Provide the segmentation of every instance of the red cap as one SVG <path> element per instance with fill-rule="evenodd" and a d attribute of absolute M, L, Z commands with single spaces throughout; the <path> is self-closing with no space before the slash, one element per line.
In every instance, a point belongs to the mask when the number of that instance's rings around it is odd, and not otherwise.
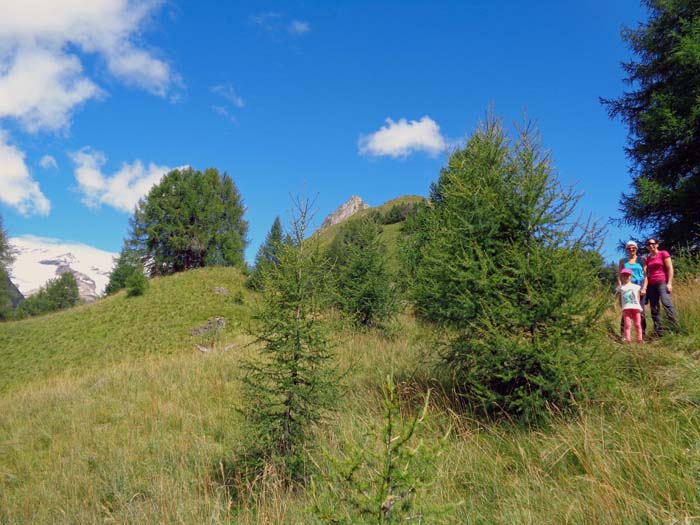
<path fill-rule="evenodd" d="M 624 268 L 620 270 L 620 275 L 632 275 L 632 270 L 628 268 Z"/>

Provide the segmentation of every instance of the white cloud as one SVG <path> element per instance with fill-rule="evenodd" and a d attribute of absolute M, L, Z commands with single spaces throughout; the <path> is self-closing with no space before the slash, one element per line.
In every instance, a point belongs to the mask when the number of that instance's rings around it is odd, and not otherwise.
<path fill-rule="evenodd" d="M 50 211 L 50 203 L 40 190 L 39 185 L 32 177 L 24 161 L 24 154 L 14 146 L 9 144 L 7 134 L 0 130 L 0 200 L 16 209 L 21 214 L 25 216 L 36 214 L 41 215 L 48 215 Z"/>
<path fill-rule="evenodd" d="M 293 35 L 302 35 L 310 32 L 311 28 L 309 23 L 305 21 L 293 20 L 288 28 L 289 33 Z"/>
<path fill-rule="evenodd" d="M 97 208 L 104 204 L 125 212 L 132 212 L 139 199 L 147 194 L 153 185 L 159 182 L 162 177 L 173 168 L 166 166 L 160 166 L 150 162 L 146 167 L 139 159 L 132 163 L 123 163 L 120 169 L 114 174 L 109 176 L 102 173 L 102 168 L 107 159 L 103 153 L 87 148 L 68 154 L 76 165 L 75 176 L 79 190 L 83 195 L 83 202 L 90 207 Z"/>
<path fill-rule="evenodd" d="M 19 49 L 8 63 L 4 74 L 0 75 L 0 117 L 11 117 L 16 119 L 29 131 L 34 132 L 41 129 L 54 130 L 67 127 L 70 123 L 70 116 L 73 109 L 88 99 L 99 96 L 101 91 L 93 82 L 82 76 L 82 66 L 77 57 L 63 54 L 59 52 L 32 47 L 25 47 Z"/>
<path fill-rule="evenodd" d="M 138 39 L 144 26 L 162 0 L 56 0 L 49 2 L 42 0 L 0 0 L 0 118 L 9 117 L 17 119 L 28 131 L 55 130 L 68 127 L 72 111 L 84 101 L 103 95 L 103 91 L 86 75 L 78 52 L 97 55 L 104 60 L 110 73 L 125 83 L 139 87 L 160 96 L 165 96 L 177 80 L 169 65 L 138 45 Z"/>
<path fill-rule="evenodd" d="M 40 162 L 40 166 L 45 169 L 53 168 L 54 169 L 58 169 L 58 165 L 56 160 L 55 159 L 55 158 L 50 155 L 45 155 L 41 158 Z"/>
<path fill-rule="evenodd" d="M 152 14 L 165 0 L 0 0 L 0 119 L 14 119 L 28 132 L 67 130 L 74 111 L 86 101 L 104 96 L 104 92 L 86 73 L 82 59 L 87 53 L 103 60 L 109 73 L 124 83 L 144 89 L 159 96 L 166 97 L 179 80 L 168 64 L 143 47 L 140 41 L 141 35 Z M 8 145 L 7 134 L 0 136 L 1 173 L 2 190 L 0 198 L 25 215 L 36 213 L 44 215 L 49 213 L 50 205 L 29 173 L 24 162 L 24 154 L 15 147 Z"/>
<path fill-rule="evenodd" d="M 386 118 L 386 124 L 376 132 L 368 135 L 361 136 L 358 145 L 360 154 L 374 156 L 404 157 L 414 152 L 421 151 L 434 155 L 446 150 L 448 146 L 448 140 L 441 134 L 439 125 L 428 116 L 424 116 L 419 121 L 402 119 L 395 123 L 391 118 Z"/>

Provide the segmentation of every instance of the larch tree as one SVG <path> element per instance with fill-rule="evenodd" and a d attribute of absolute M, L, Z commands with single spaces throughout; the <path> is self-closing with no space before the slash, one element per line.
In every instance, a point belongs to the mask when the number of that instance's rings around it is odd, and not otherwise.
<path fill-rule="evenodd" d="M 510 141 L 499 120 L 490 115 L 463 147 L 453 153 L 432 190 L 430 205 L 422 209 L 413 247 L 418 253 L 411 259 L 413 278 L 411 293 L 419 316 L 447 327 L 443 361 L 455 381 L 455 388 L 476 407 L 490 413 L 504 413 L 530 421 L 539 419 L 551 404 L 563 409 L 597 387 L 599 376 L 595 361 L 595 348 L 589 337 L 606 305 L 599 294 L 595 250 L 600 239 L 598 229 L 574 216 L 579 195 L 560 184 L 548 154 L 543 151 L 536 131 L 526 123 L 520 129 L 517 141 Z"/>
<path fill-rule="evenodd" d="M 631 191 L 623 194 L 620 201 L 621 210 L 625 221 L 651 235 L 659 236 L 667 246 L 699 248 L 700 244 L 700 122 L 700 0 L 644 0 L 650 15 L 648 21 L 635 28 L 624 28 L 623 38 L 637 57 L 622 65 L 630 89 L 618 98 L 601 100 L 608 110 L 611 117 L 621 119 L 628 127 L 629 132 L 626 153 L 631 162 L 632 186 Z"/>
<path fill-rule="evenodd" d="M 274 465 L 281 478 L 291 481 L 303 479 L 306 474 L 306 448 L 310 445 L 315 424 L 334 403 L 336 379 L 331 361 L 331 340 L 325 317 L 328 279 L 321 252 L 313 239 L 304 240 L 310 218 L 308 202 L 302 200 L 297 202 L 297 212 L 292 223 L 290 242 L 284 242 L 279 251 L 277 264 L 266 266 L 263 277 L 261 305 L 255 316 L 252 334 L 261 345 L 261 358 L 249 360 L 244 366 L 243 389 L 244 406 L 242 410 L 248 425 L 249 444 L 244 454 L 249 460 L 248 465 L 256 475 L 266 465 Z"/>
<path fill-rule="evenodd" d="M 173 170 L 164 176 L 137 205 L 131 223 L 131 236 L 125 242 L 125 247 L 135 251 L 151 276 L 163 275 L 205 266 L 218 265 L 243 267 L 248 225 L 243 218 L 245 210 L 241 197 L 232 179 L 226 174 L 220 174 L 217 169 L 211 168 L 201 172 L 190 168 Z"/>

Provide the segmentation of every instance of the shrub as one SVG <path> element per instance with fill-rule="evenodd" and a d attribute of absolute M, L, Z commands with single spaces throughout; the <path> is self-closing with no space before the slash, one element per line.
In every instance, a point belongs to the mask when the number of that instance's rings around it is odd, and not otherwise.
<path fill-rule="evenodd" d="M 148 290 L 149 282 L 142 270 L 133 272 L 126 280 L 127 297 L 141 296 Z"/>

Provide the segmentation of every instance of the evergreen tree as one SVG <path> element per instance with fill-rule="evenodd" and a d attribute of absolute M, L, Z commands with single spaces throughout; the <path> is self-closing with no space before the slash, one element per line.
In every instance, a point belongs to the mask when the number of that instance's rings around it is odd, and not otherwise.
<path fill-rule="evenodd" d="M 209 265 L 244 266 L 244 251 L 248 226 L 243 216 L 245 210 L 239 193 L 230 177 L 211 168 L 201 172 L 189 168 L 174 170 L 165 175 L 138 204 L 131 222 L 131 237 L 125 242 L 125 247 L 136 251 L 152 277 Z"/>
<path fill-rule="evenodd" d="M 371 327 L 386 321 L 395 311 L 395 296 L 390 273 L 387 266 L 386 245 L 380 238 L 380 227 L 370 219 L 350 220 L 334 240 L 328 251 L 328 257 L 335 270 L 335 302 L 341 311 L 349 315 L 356 326 Z"/>
<path fill-rule="evenodd" d="M 254 268 L 248 283 L 250 287 L 257 290 L 261 289 L 263 277 L 269 270 L 269 267 L 279 263 L 279 254 L 284 241 L 281 222 L 278 215 L 274 221 L 266 237 L 264 242 L 260 247 L 256 255 Z"/>
<path fill-rule="evenodd" d="M 6 319 L 10 316 L 12 309 L 12 294 L 10 288 L 9 268 L 14 260 L 13 250 L 8 241 L 7 233 L 4 229 L 2 216 L 0 214 L 0 320 Z"/>
<path fill-rule="evenodd" d="M 636 60 L 623 64 L 626 80 L 634 88 L 616 99 L 602 99 L 612 117 L 619 117 L 629 128 L 627 154 L 632 163 L 632 192 L 621 196 L 621 208 L 628 223 L 659 236 L 667 246 L 690 246 L 696 249 L 700 243 L 700 120 L 700 0 L 643 0 L 650 12 L 649 20 L 635 29 L 625 29 L 622 36 L 637 56 Z"/>
<path fill-rule="evenodd" d="M 313 241 L 303 241 L 310 217 L 307 204 L 303 201 L 298 203 L 298 215 L 293 222 L 293 236 L 290 243 L 284 243 L 279 251 L 277 264 L 268 266 L 263 276 L 262 306 L 256 317 L 257 324 L 253 334 L 262 345 L 262 358 L 245 364 L 244 390 L 244 414 L 250 427 L 247 455 L 252 459 L 254 471 L 258 472 L 264 463 L 275 464 L 284 479 L 295 480 L 303 478 L 305 474 L 304 448 L 310 439 L 314 423 L 318 422 L 324 410 L 331 407 L 334 401 L 334 376 L 329 363 L 331 355 L 329 337 L 323 316 L 326 293 L 326 273 L 323 268 L 321 255 Z"/>
<path fill-rule="evenodd" d="M 431 482 L 437 457 L 442 451 L 437 447 L 428 447 L 418 438 L 419 428 L 423 423 L 427 411 L 430 392 L 425 395 L 422 410 L 409 419 L 405 419 L 400 402 L 401 394 L 391 375 L 382 386 L 383 394 L 383 426 L 376 433 L 380 443 L 380 447 L 372 446 L 371 436 L 367 436 L 360 445 L 353 446 L 349 451 L 335 449 L 325 452 L 330 466 L 315 480 L 311 480 L 309 493 L 312 503 L 312 511 L 322 522 L 347 525 L 368 524 L 386 525 L 410 522 L 441 523 L 441 516 L 454 509 L 434 504 L 422 496 L 423 489 Z"/>
<path fill-rule="evenodd" d="M 125 246 L 121 251 L 109 276 L 109 281 L 105 290 L 105 295 L 111 295 L 122 289 L 126 288 L 127 282 L 131 276 L 138 272 L 143 273 L 143 268 L 139 260 L 138 254 L 133 250 Z"/>
<path fill-rule="evenodd" d="M 416 242 L 413 295 L 419 315 L 452 328 L 455 335 L 448 343 L 443 357 L 461 392 L 477 406 L 492 412 L 502 411 L 531 420 L 539 419 L 547 403 L 564 407 L 596 385 L 599 378 L 588 341 L 596 322 L 605 307 L 597 291 L 599 266 L 591 255 L 597 245 L 599 230 L 572 218 L 579 196 L 559 184 L 549 157 L 543 152 L 536 133 L 527 125 L 521 130 L 518 142 L 512 144 L 504 133 L 500 122 L 490 116 L 463 148 L 453 153 L 432 190 L 430 207 L 424 207 Z"/>

